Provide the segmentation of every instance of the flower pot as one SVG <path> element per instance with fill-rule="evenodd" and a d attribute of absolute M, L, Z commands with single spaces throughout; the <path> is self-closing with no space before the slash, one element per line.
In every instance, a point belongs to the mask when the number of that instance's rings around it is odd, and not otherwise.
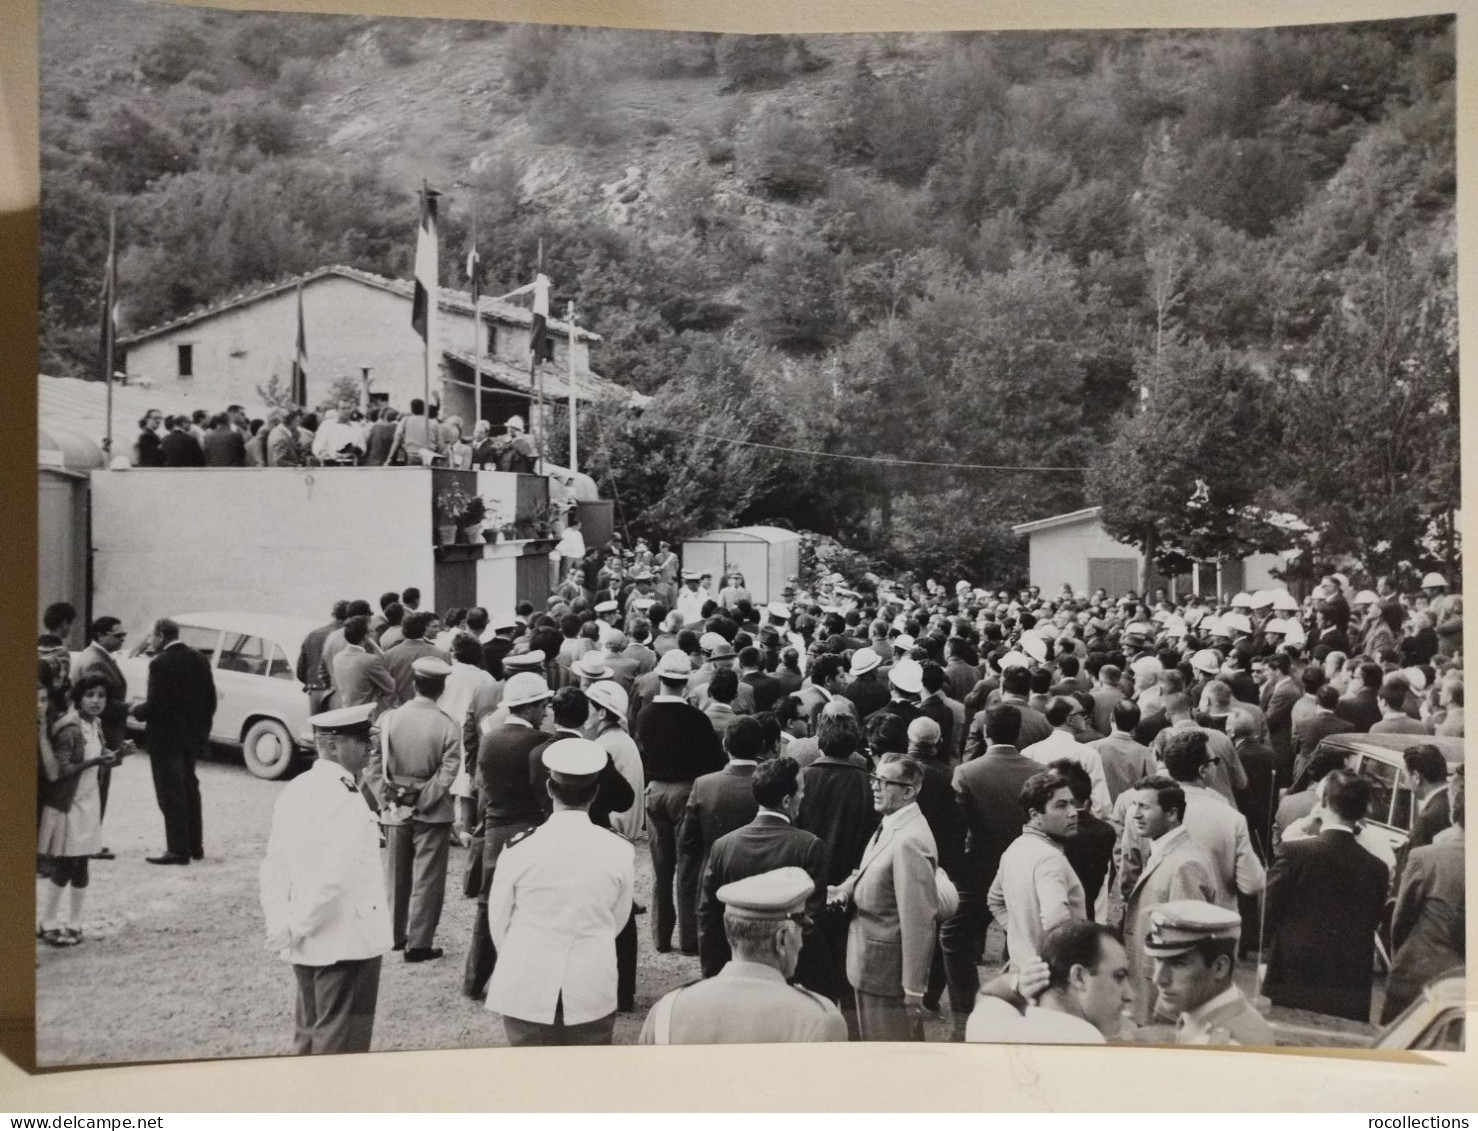
<path fill-rule="evenodd" d="M 441 545 L 450 545 L 455 542 L 457 533 L 457 528 L 455 524 L 438 524 L 436 528 L 437 534 L 437 543 Z"/>
<path fill-rule="evenodd" d="M 482 523 L 478 522 L 467 525 L 461 528 L 461 541 L 470 544 L 475 544 L 480 538 L 482 531 Z"/>
<path fill-rule="evenodd" d="M 482 532 L 482 537 L 489 543 L 496 543 L 502 541 L 502 531 L 495 528 L 485 528 Z"/>

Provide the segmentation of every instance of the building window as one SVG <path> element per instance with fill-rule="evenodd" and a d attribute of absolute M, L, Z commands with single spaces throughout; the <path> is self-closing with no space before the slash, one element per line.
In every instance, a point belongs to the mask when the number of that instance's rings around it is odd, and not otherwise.
<path fill-rule="evenodd" d="M 555 348 L 554 337 L 546 330 L 539 358 L 539 362 L 544 362 L 553 363 L 555 359 Z"/>
<path fill-rule="evenodd" d="M 178 377 L 185 378 L 194 377 L 193 360 L 193 344 L 181 344 L 177 346 L 178 362 Z"/>
<path fill-rule="evenodd" d="M 496 324 L 489 322 L 486 326 L 486 353 L 491 356 L 496 355 L 497 349 L 497 339 L 498 337 Z"/>

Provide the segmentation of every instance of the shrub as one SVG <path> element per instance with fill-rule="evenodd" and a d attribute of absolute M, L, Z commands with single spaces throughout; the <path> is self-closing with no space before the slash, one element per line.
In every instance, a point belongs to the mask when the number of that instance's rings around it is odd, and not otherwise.
<path fill-rule="evenodd" d="M 547 83 L 561 42 L 567 37 L 566 29 L 544 25 L 524 24 L 514 28 L 506 39 L 505 75 L 510 92 L 516 95 L 531 95 L 542 91 Z"/>
<path fill-rule="evenodd" d="M 725 80 L 722 89 L 726 91 L 761 89 L 778 85 L 784 82 L 786 75 L 785 65 L 788 48 L 785 38 L 778 35 L 727 35 L 720 38 L 715 47 L 715 59 L 719 72 Z"/>
<path fill-rule="evenodd" d="M 315 64 L 305 59 L 293 59 L 284 64 L 281 69 L 275 93 L 279 101 L 289 109 L 299 109 L 316 90 L 318 83 Z"/>
<path fill-rule="evenodd" d="M 169 24 L 154 43 L 140 51 L 137 66 L 147 81 L 160 85 L 171 85 L 181 82 L 204 61 L 209 59 L 212 53 L 210 44 L 198 31 L 182 22 Z"/>
<path fill-rule="evenodd" d="M 544 132 L 552 140 L 594 145 L 606 144 L 619 136 L 619 128 L 604 95 L 604 64 L 595 44 L 567 41 L 564 48 L 553 61 L 545 83 L 534 105 L 534 118 Z"/>
<path fill-rule="evenodd" d="M 741 171 L 748 182 L 758 191 L 774 199 L 796 201 L 812 197 L 824 187 L 827 170 L 825 147 L 817 132 L 783 111 L 770 111 L 744 139 L 740 152 Z"/>

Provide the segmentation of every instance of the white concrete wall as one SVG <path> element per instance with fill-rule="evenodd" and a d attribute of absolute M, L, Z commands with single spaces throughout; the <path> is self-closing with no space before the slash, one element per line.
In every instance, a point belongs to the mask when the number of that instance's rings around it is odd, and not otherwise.
<path fill-rule="evenodd" d="M 476 564 L 476 588 L 478 604 L 487 609 L 495 625 L 499 617 L 513 614 L 516 603 L 517 566 L 519 546 L 506 544 L 490 546 L 484 551 L 484 557 Z"/>
<path fill-rule="evenodd" d="M 124 364 L 130 379 L 143 378 L 162 391 L 181 392 L 225 404 L 259 400 L 255 390 L 276 373 L 285 386 L 290 380 L 297 330 L 297 291 L 287 290 L 128 347 Z M 362 366 L 372 367 L 370 392 L 389 394 L 390 404 L 402 409 L 424 392 L 424 346 L 410 323 L 411 299 L 341 276 L 327 276 L 303 287 L 309 404 L 316 404 L 338 376 L 359 377 Z M 524 368 L 528 363 L 530 328 L 499 322 L 496 337 L 496 356 Z M 441 309 L 437 323 L 440 347 L 473 350 L 472 316 Z M 178 377 L 178 345 L 193 344 L 193 378 Z M 567 371 L 569 343 L 563 335 L 554 334 L 556 366 Z M 589 372 L 588 345 L 576 343 L 576 371 Z M 433 373 L 433 389 L 437 389 L 442 374 L 439 365 Z"/>
<path fill-rule="evenodd" d="M 323 468 L 313 469 L 140 469 L 93 472 L 94 615 L 117 615 L 134 636 L 157 617 L 187 611 L 250 611 L 325 619 L 335 599 L 362 597 L 373 604 L 382 592 L 416 586 L 428 595 L 434 593 L 430 471 L 411 469 Z"/>
<path fill-rule="evenodd" d="M 1076 522 L 1029 533 L 1029 571 L 1031 583 L 1039 588 L 1045 596 L 1055 596 L 1065 582 L 1076 592 L 1089 589 L 1088 559 L 1125 559 L 1139 563 L 1140 555 L 1135 547 L 1120 542 L 1107 535 L 1099 521 L 1089 518 Z"/>
<path fill-rule="evenodd" d="M 1286 587 L 1286 583 L 1272 576 L 1271 569 L 1283 567 L 1286 563 L 1283 556 L 1269 553 L 1253 555 L 1244 560 L 1244 588 L 1251 593 L 1261 589 L 1280 589 Z"/>

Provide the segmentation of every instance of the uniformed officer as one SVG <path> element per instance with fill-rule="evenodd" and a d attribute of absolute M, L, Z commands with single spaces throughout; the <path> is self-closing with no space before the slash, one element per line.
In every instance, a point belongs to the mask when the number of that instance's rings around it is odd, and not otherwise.
<path fill-rule="evenodd" d="M 1199 900 L 1178 900 L 1159 905 L 1148 912 L 1142 949 L 1156 961 L 1153 980 L 1159 994 L 1159 1009 L 1176 1017 L 1173 1034 L 1164 1026 L 1150 1026 L 1136 1032 L 1136 1039 L 1182 1044 L 1276 1046 L 1274 1031 L 1233 982 L 1242 919 L 1236 912 Z"/>
<path fill-rule="evenodd" d="M 266 922 L 266 946 L 293 965 L 297 985 L 294 1050 L 298 1055 L 366 1051 L 370 1048 L 383 954 L 392 948 L 392 930 L 381 870 L 377 822 L 355 783 L 369 756 L 370 721 L 376 705 L 369 703 L 312 716 L 318 759 L 309 770 L 286 785 L 275 806 L 267 854 L 260 870 L 261 902 Z"/>
<path fill-rule="evenodd" d="M 435 656 L 422 656 L 412 663 L 415 698 L 379 717 L 374 726 L 377 753 L 370 757 L 364 772 L 367 785 L 380 804 L 381 823 L 386 826 L 385 885 L 391 902 L 395 949 L 404 949 L 407 963 L 440 959 L 444 950 L 433 946 L 443 907 L 454 799 L 449 792 L 461 763 L 462 728 L 437 706 L 452 668 Z"/>
<path fill-rule="evenodd" d="M 501 1014 L 510 1046 L 611 1044 L 618 1002 L 616 938 L 630 917 L 634 885 L 634 848 L 624 838 L 591 822 L 588 811 L 609 756 L 601 745 L 584 738 L 560 738 L 546 746 L 541 757 L 550 774 L 546 787 L 555 808 L 542 825 L 507 845 L 498 860 L 488 898 L 488 929 L 499 956 L 487 989 L 487 1009 Z"/>
<path fill-rule="evenodd" d="M 638 1040 L 639 1044 L 708 1044 L 847 1041 L 847 1028 L 840 1010 L 826 997 L 786 983 L 795 971 L 802 946 L 806 902 L 815 892 L 815 880 L 803 869 L 792 865 L 722 885 L 716 895 L 724 904 L 724 926 L 733 956 L 715 977 L 668 993 L 652 1008 Z"/>

